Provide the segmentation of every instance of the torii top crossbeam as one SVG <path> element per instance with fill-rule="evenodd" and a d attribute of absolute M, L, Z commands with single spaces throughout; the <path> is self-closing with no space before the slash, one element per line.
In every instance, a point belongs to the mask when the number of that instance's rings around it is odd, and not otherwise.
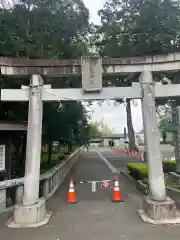
<path fill-rule="evenodd" d="M 62 76 L 77 75 L 81 75 L 81 70 L 82 62 L 88 58 L 86 57 L 80 59 L 68 60 L 54 60 L 26 59 L 12 58 L 8 58 L 0 57 L 0 64 L 1 74 L 6 75 L 22 75 L 39 74 L 49 76 Z M 145 71 L 172 71 L 180 69 L 180 53 L 175 53 L 171 54 L 163 55 L 148 56 L 140 57 L 118 58 L 104 58 L 101 60 L 102 66 L 102 73 L 107 74 L 123 74 L 140 72 Z M 98 57 L 91 57 L 91 60 L 97 60 Z"/>
<path fill-rule="evenodd" d="M 39 75 L 49 77 L 55 77 L 75 75 L 82 76 L 82 88 L 78 89 L 51 89 L 51 86 L 47 89 L 43 88 L 42 97 L 42 101 L 48 101 L 67 100 L 71 98 L 74 100 L 90 100 L 113 99 L 130 98 L 128 99 L 138 98 L 142 98 L 142 94 L 140 84 L 137 83 L 132 85 L 132 87 L 118 87 L 109 88 L 111 87 L 103 88 L 102 85 L 102 75 L 126 74 L 159 71 L 165 72 L 168 71 L 175 71 L 180 69 L 180 53 L 175 53 L 173 54 L 152 56 L 125 58 L 104 58 L 102 59 L 98 57 L 82 57 L 81 59 L 69 60 L 44 60 L 5 58 L 0 58 L 0 69 L 2 75 L 28 76 L 35 75 Z M 155 98 L 180 97 L 180 84 L 172 85 L 155 85 Z M 1 92 L 1 100 L 6 101 L 28 101 L 29 98 L 26 90 L 19 89 L 3 89 Z"/>

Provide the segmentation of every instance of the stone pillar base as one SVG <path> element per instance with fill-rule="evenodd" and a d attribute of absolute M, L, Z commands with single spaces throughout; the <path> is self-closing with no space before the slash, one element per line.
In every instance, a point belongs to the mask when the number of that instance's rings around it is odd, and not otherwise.
<path fill-rule="evenodd" d="M 48 223 L 49 220 L 51 216 L 51 212 L 47 212 L 46 209 L 45 199 L 39 199 L 36 204 L 30 205 L 19 205 L 15 206 L 13 217 L 12 216 L 6 224 L 7 227 L 12 228 L 33 228 L 42 226 Z"/>
<path fill-rule="evenodd" d="M 143 209 L 138 210 L 138 212 L 143 221 L 146 222 L 153 224 L 179 224 L 180 222 L 180 216 L 176 209 L 176 205 L 174 201 L 171 198 L 167 197 L 167 200 L 163 202 L 158 202 L 153 200 L 148 196 L 144 199 Z"/>

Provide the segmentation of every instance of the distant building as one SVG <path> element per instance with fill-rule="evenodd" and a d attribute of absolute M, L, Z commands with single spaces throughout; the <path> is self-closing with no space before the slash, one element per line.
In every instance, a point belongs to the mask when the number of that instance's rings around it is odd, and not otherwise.
<path fill-rule="evenodd" d="M 91 147 L 97 147 L 102 146 L 103 139 L 101 138 L 94 138 L 89 141 Z"/>
<path fill-rule="evenodd" d="M 95 146 L 96 144 L 96 146 L 109 147 L 109 145 L 110 141 L 114 141 L 114 147 L 123 147 L 124 149 L 125 144 L 125 140 L 129 141 L 128 140 L 128 137 L 124 138 L 124 133 L 120 133 L 118 134 L 109 134 L 105 136 L 103 136 L 100 138 L 95 138 L 90 140 L 91 145 Z M 139 144 L 138 139 L 138 138 L 135 134 L 135 140 L 137 146 Z M 143 136 L 142 134 L 142 140 L 143 138 L 144 134 Z"/>
<path fill-rule="evenodd" d="M 125 141 L 124 137 L 124 133 L 119 133 L 121 134 L 110 134 L 106 136 L 104 136 L 102 137 L 103 141 L 102 142 L 102 146 L 107 147 L 109 146 L 109 141 L 112 141 L 113 139 L 114 143 L 114 147 L 120 147 L 122 146 L 123 148 L 124 144 L 124 139 Z"/>

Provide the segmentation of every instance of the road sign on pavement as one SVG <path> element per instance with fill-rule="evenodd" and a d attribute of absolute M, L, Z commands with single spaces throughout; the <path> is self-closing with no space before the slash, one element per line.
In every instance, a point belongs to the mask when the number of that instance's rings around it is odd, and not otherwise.
<path fill-rule="evenodd" d="M 96 190 L 96 184 L 99 183 L 100 183 L 102 188 L 111 188 L 111 183 L 114 181 L 110 180 L 103 180 L 101 181 L 97 180 L 99 181 L 80 181 L 81 184 L 88 183 L 92 184 L 92 192 L 95 192 Z"/>
<path fill-rule="evenodd" d="M 101 183 L 101 187 L 104 188 L 110 188 L 111 186 L 110 181 L 108 180 L 103 180 Z"/>

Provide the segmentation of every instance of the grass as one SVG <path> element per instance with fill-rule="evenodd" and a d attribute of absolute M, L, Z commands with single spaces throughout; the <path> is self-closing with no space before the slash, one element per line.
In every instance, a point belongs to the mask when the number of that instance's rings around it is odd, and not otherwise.
<path fill-rule="evenodd" d="M 165 185 L 170 187 L 173 188 L 180 190 L 180 185 L 177 183 L 170 181 L 169 176 L 168 178 L 168 174 L 164 174 Z M 148 178 L 146 178 L 142 181 L 147 184 L 148 184 Z"/>
<path fill-rule="evenodd" d="M 40 170 L 41 174 L 49 170 L 55 166 L 59 164 L 64 160 L 65 160 L 68 155 L 70 155 L 70 152 L 68 152 L 68 148 L 66 147 L 61 147 L 60 151 L 58 152 L 53 152 L 51 156 L 51 162 L 49 165 L 48 160 L 48 153 L 42 153 L 41 156 L 41 168 Z M 73 150 L 73 152 L 77 150 L 79 147 L 80 146 L 76 146 Z"/>
<path fill-rule="evenodd" d="M 62 152 L 58 153 L 53 153 L 51 157 L 51 160 L 52 162 L 58 160 L 56 159 L 62 156 L 64 156 L 64 153 L 60 153 Z M 41 162 L 47 162 L 48 160 L 48 154 L 46 153 L 42 153 L 41 156 Z"/>
<path fill-rule="evenodd" d="M 48 154 L 46 153 L 42 153 L 41 156 L 41 168 L 40 170 L 41 174 L 47 171 L 55 166 L 56 165 L 61 163 L 59 162 L 61 162 L 65 159 L 66 155 L 65 153 L 61 152 L 55 152 L 57 153 L 52 153 L 51 157 L 51 161 L 49 165 L 48 160 Z"/>
<path fill-rule="evenodd" d="M 148 183 L 148 168 L 147 164 L 143 163 L 128 163 L 128 169 L 129 171 L 131 176 L 136 180 L 141 180 L 144 182 Z M 162 163 L 163 163 L 164 177 L 165 182 L 166 186 L 168 186 L 175 189 L 180 190 L 180 184 L 175 182 L 173 182 L 169 179 L 168 174 L 170 172 L 175 171 L 175 167 L 176 161 L 168 160 L 163 160 Z"/>
<path fill-rule="evenodd" d="M 50 165 L 48 162 L 48 153 L 42 153 L 41 156 L 41 163 L 40 172 L 41 174 L 44 173 L 49 170 L 55 166 L 59 164 L 67 158 L 70 154 L 70 152 L 68 152 L 68 148 L 65 146 L 60 148 L 60 151 L 53 152 L 52 155 Z M 13 166 L 12 170 L 13 176 L 12 174 L 12 178 L 17 178 L 24 177 L 25 166 L 24 164 L 22 165 L 21 163 L 21 166 Z M 76 146 L 74 150 L 73 148 L 73 152 L 80 147 Z"/>
<path fill-rule="evenodd" d="M 178 189 L 176 190 L 180 190 L 180 185 L 177 183 L 170 181 L 169 177 L 167 176 L 169 175 L 164 175 L 165 184 L 170 187 L 173 188 Z"/>
<path fill-rule="evenodd" d="M 177 182 L 172 182 L 171 179 L 170 179 L 168 174 L 165 174 L 164 177 L 166 186 L 179 190 L 180 190 L 180 184 Z"/>

